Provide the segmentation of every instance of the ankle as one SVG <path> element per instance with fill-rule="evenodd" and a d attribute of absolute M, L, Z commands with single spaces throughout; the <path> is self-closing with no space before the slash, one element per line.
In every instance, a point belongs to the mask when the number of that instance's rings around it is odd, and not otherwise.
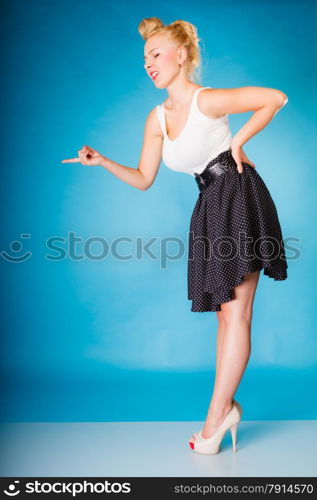
<path fill-rule="evenodd" d="M 208 413 L 208 419 L 216 424 L 220 422 L 227 414 L 231 409 L 232 408 L 233 400 L 232 400 L 219 404 L 211 404 Z"/>

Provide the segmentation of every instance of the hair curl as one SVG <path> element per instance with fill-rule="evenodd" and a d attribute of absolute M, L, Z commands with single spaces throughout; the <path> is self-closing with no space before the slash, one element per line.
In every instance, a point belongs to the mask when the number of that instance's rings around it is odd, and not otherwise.
<path fill-rule="evenodd" d="M 187 56 L 185 62 L 185 68 L 186 76 L 195 80 L 201 80 L 201 60 L 199 43 L 201 40 L 198 36 L 196 27 L 189 22 L 182 20 L 177 20 L 165 26 L 160 19 L 156 17 L 151 17 L 149 18 L 145 18 L 139 23 L 138 30 L 140 34 L 145 41 L 152 36 L 159 33 L 163 33 L 169 35 L 177 44 L 185 46 L 187 52 Z"/>

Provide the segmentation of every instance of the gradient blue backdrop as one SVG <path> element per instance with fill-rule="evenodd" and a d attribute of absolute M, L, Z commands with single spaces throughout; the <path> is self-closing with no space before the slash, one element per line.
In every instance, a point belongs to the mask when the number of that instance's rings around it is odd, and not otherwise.
<path fill-rule="evenodd" d="M 125 166 L 137 167 L 142 145 L 145 120 L 151 108 L 165 99 L 166 91 L 156 89 L 143 68 L 143 41 L 136 28 L 143 17 L 158 16 L 167 24 L 179 18 L 195 23 L 202 41 L 203 73 L 200 84 L 215 87 L 261 86 L 282 89 L 290 100 L 266 128 L 245 144 L 245 150 L 268 186 L 278 210 L 284 238 L 296 238 L 287 252 L 290 278 L 280 283 L 261 274 L 254 306 L 251 359 L 236 396 L 244 406 L 244 419 L 317 419 L 317 402 L 312 396 L 317 381 L 316 358 L 316 170 L 315 153 L 316 123 L 316 39 L 315 35 L 316 3 L 311 1 L 239 1 L 157 2 L 154 8 L 144 1 L 79 1 L 17 0 L 5 3 L 2 20 L 6 43 L 2 59 L 4 124 L 2 154 L 3 231 L 1 248 L 3 325 L 1 370 L 3 385 L 2 421 L 204 420 L 212 390 L 215 362 L 217 317 L 215 313 L 192 313 L 187 296 L 187 239 L 190 217 L 199 191 L 192 177 L 169 170 L 163 162 L 151 190 L 143 192 L 127 185 L 103 168 L 60 163 L 62 159 L 77 156 L 77 152 L 85 143 Z M 182 256 L 162 265 L 160 242 L 167 237 L 178 238 L 184 245 Z M 124 261 L 109 255 L 100 258 L 103 248 L 97 240 L 89 246 L 89 238 L 102 238 L 110 245 L 119 237 L 131 238 L 131 242 L 120 242 L 118 251 L 133 258 Z M 157 257 L 136 258 L 137 240 L 157 238 L 151 249 Z M 230 126 L 234 134 L 252 114 L 230 115 Z M 58 245 L 64 253 L 48 248 L 48 239 L 59 238 Z M 168 253 L 175 256 L 180 249 L 175 242 L 168 243 Z M 69 253 L 71 233 L 78 238 L 73 256 Z"/>

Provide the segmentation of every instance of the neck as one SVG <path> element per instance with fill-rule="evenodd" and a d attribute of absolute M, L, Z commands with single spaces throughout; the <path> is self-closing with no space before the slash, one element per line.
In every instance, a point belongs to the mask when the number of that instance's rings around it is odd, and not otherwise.
<path fill-rule="evenodd" d="M 199 86 L 190 82 L 186 81 L 187 82 L 174 82 L 166 88 L 168 95 L 167 104 L 170 109 L 181 109 L 184 107 L 186 107 L 191 100 L 195 91 Z"/>

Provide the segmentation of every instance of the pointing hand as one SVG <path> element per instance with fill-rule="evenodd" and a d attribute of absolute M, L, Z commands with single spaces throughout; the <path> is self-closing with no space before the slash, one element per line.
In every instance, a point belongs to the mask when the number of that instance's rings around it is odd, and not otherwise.
<path fill-rule="evenodd" d="M 60 162 L 63 163 L 81 163 L 82 165 L 86 165 L 93 166 L 102 165 L 102 163 L 105 159 L 105 157 L 101 154 L 95 150 L 86 145 L 84 145 L 82 149 L 78 151 L 78 157 L 76 158 L 65 159 Z"/>

